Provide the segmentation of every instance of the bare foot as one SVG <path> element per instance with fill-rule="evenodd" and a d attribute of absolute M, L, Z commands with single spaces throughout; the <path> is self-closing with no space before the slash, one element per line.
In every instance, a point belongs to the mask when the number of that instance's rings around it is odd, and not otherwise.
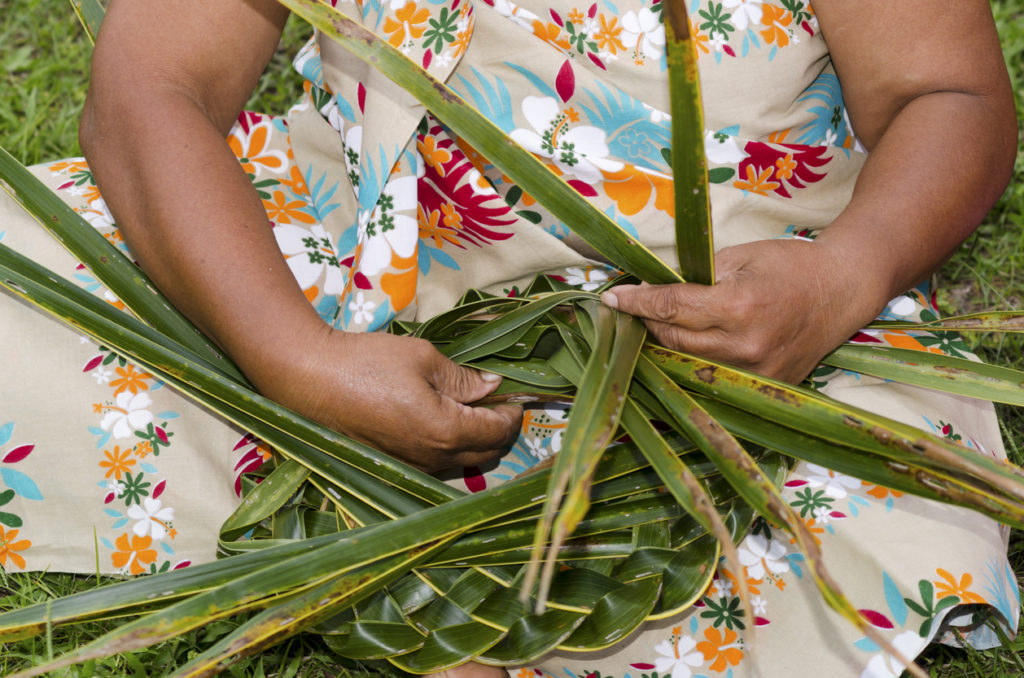
<path fill-rule="evenodd" d="M 489 666 L 474 662 L 468 662 L 468 663 L 443 671 L 426 675 L 424 678 L 508 678 L 508 672 L 502 668 Z"/>

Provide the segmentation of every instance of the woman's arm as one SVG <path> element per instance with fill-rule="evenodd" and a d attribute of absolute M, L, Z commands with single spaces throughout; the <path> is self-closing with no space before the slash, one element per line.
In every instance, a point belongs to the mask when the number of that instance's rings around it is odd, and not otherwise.
<path fill-rule="evenodd" d="M 784 240 L 760 241 L 722 250 L 717 258 L 718 282 L 713 288 L 690 284 L 617 288 L 605 302 L 647 319 L 650 330 L 667 346 L 702 355 L 794 382 L 803 379 L 823 356 L 875 317 L 889 300 L 922 280 L 939 266 L 974 229 L 1003 190 L 1012 171 L 1017 136 L 1012 94 L 988 3 L 984 0 L 937 4 L 929 0 L 815 0 L 814 7 L 840 79 L 853 126 L 870 153 L 848 206 L 814 242 Z"/>
<path fill-rule="evenodd" d="M 157 0 L 114 0 L 106 14 L 94 55 L 92 80 L 80 131 L 81 143 L 102 193 L 134 255 L 168 298 L 226 350 L 259 390 L 289 407 L 429 470 L 479 462 L 495 455 L 515 435 L 520 409 L 507 407 L 490 410 L 465 406 L 491 392 L 498 382 L 447 361 L 425 341 L 381 335 L 349 335 L 326 327 L 306 300 L 279 251 L 259 197 L 224 139 L 277 45 L 288 12 L 272 0 L 181 0 L 172 4 Z"/>

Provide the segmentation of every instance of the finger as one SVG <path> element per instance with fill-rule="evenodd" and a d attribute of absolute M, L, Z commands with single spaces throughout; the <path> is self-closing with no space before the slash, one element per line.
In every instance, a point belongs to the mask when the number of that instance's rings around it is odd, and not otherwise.
<path fill-rule="evenodd" d="M 501 405 L 493 408 L 468 406 L 443 397 L 440 408 L 442 421 L 448 430 L 448 449 L 459 452 L 484 452 L 492 450 L 505 450 L 513 444 L 519 434 L 523 413 L 522 407 L 514 405 Z"/>
<path fill-rule="evenodd" d="M 435 358 L 432 368 L 432 373 L 428 381 L 439 393 L 450 398 L 459 403 L 471 403 L 481 399 L 494 391 L 501 384 L 501 377 L 495 374 L 461 366 L 438 353 Z"/>
<path fill-rule="evenodd" d="M 693 330 L 703 330 L 715 326 L 717 315 L 713 313 L 715 288 L 689 283 L 664 285 L 620 285 L 602 294 L 601 299 L 607 306 L 641 318 L 677 325 Z"/>

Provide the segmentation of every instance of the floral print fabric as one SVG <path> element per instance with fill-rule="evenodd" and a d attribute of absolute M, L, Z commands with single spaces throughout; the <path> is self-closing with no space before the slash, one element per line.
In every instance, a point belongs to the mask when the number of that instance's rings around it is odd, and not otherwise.
<path fill-rule="evenodd" d="M 394 319 L 423 319 L 450 307 L 468 287 L 515 295 L 540 271 L 591 290 L 614 274 L 562 224 L 481 155 L 386 80 L 327 40 L 312 40 L 295 60 L 306 81 L 304 98 L 285 119 L 245 113 L 227 140 L 256 188 L 290 270 L 325 322 L 350 331 L 379 331 Z M 0 565 L 8 570 L 43 569 L 138 574 L 180 567 L 214 557 L 215 527 L 233 509 L 246 472 L 259 468 L 272 454 L 259 441 L 195 407 L 144 371 L 6 296 L 0 296 L 0 342 L 10 353 L 0 425 Z M 441 79 L 664 260 L 674 260 L 670 128 L 659 1 L 362 0 L 333 2 Z M 802 0 L 691 0 L 689 7 L 705 98 L 706 140 L 717 246 L 773 237 L 813 238 L 845 206 L 865 156 L 851 128 L 812 8 Z M 828 564 L 864 617 L 909 656 L 956 625 L 981 645 L 991 641 L 960 604 L 970 604 L 1014 628 L 1019 605 L 1000 530 L 992 522 L 802 462 L 788 478 L 783 494 L 823 546 Z M 741 573 L 722 567 L 700 602 L 679 618 L 649 622 L 628 641 L 596 654 L 558 652 L 517 674 L 643 678 L 775 675 L 899 675 L 895 660 L 823 607 L 788 536 L 760 522 L 740 546 Z M 829 395 L 956 440 L 982 454 L 1003 455 L 991 406 L 821 367 L 812 378 Z M 566 413 L 561 407 L 528 408 L 519 441 L 493 468 L 465 468 L 449 481 L 469 492 L 512 477 L 560 449 Z M 120 303 L 6 199 L 0 197 L 0 239 L 116 305 Z M 73 159 L 34 168 L 37 174 L 114 244 L 124 247 L 83 160 Z M 929 333 L 863 332 L 852 340 L 962 356 L 967 347 Z M 928 320 L 936 313 L 925 290 L 913 290 L 891 302 L 883 317 Z M 753 620 L 739 606 L 737 582 L 741 576 L 752 590 Z"/>

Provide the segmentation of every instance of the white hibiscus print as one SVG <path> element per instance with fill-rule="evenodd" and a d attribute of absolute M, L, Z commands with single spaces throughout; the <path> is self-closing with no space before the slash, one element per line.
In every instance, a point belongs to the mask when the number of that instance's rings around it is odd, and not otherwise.
<path fill-rule="evenodd" d="M 585 269 L 577 267 L 570 267 L 566 269 L 567 276 L 566 281 L 569 285 L 578 286 L 585 291 L 593 291 L 609 280 L 607 272 L 598 268 L 589 268 Z"/>
<path fill-rule="evenodd" d="M 710 163 L 717 164 L 733 164 L 738 163 L 745 159 L 748 154 L 742 150 L 734 136 L 718 132 L 706 131 L 704 139 L 705 154 Z"/>
<path fill-rule="evenodd" d="M 415 217 L 417 194 L 415 176 L 403 176 L 389 181 L 372 214 L 361 213 L 358 233 L 362 251 L 358 270 L 368 276 L 376 275 L 390 265 L 393 255 L 403 258 L 410 258 L 415 253 L 418 240 L 418 225 Z"/>
<path fill-rule="evenodd" d="M 738 549 L 738 556 L 740 563 L 746 567 L 748 577 L 757 580 L 763 579 L 767 572 L 777 575 L 790 570 L 789 562 L 784 558 L 787 552 L 786 546 L 776 540 L 769 540 L 759 534 L 752 534 L 743 540 Z"/>
<path fill-rule="evenodd" d="M 807 480 L 809 487 L 816 488 L 823 487 L 826 495 L 838 499 L 845 498 L 848 494 L 848 490 L 859 488 L 862 484 L 861 480 L 851 476 L 841 474 L 821 466 L 808 463 L 807 467 L 809 474 Z"/>
<path fill-rule="evenodd" d="M 118 439 L 128 438 L 137 430 L 144 430 L 148 424 L 154 420 L 153 414 L 147 409 L 153 402 L 147 393 L 141 392 L 134 394 L 129 391 L 125 391 L 117 395 L 114 406 L 110 406 L 108 411 L 101 421 L 100 426 L 105 431 L 111 431 L 113 436 Z"/>
<path fill-rule="evenodd" d="M 763 14 L 762 6 L 762 0 L 724 0 L 724 6 L 733 10 L 732 15 L 732 22 L 739 31 L 747 30 L 748 24 L 757 25 L 761 23 L 761 19 Z"/>
<path fill-rule="evenodd" d="M 527 96 L 522 104 L 524 115 L 533 129 L 516 129 L 510 135 L 512 139 L 531 152 L 553 161 L 567 179 L 577 178 L 586 183 L 592 184 L 602 180 L 601 170 L 612 172 L 622 169 L 623 163 L 608 159 L 610 151 L 606 143 L 606 133 L 597 127 L 587 126 L 573 126 L 579 119 L 578 113 L 573 109 L 562 110 L 555 98 Z"/>
<path fill-rule="evenodd" d="M 323 290 L 324 294 L 340 294 L 344 288 L 344 276 L 338 262 L 335 250 L 328 235 L 322 226 L 318 224 L 311 226 L 309 230 L 294 224 L 278 224 L 273 230 L 278 246 L 283 254 L 294 277 L 303 290 L 309 289 L 323 276 Z"/>
<path fill-rule="evenodd" d="M 681 636 L 673 643 L 666 640 L 657 645 L 654 649 L 660 655 L 655 660 L 655 670 L 661 675 L 665 675 L 670 669 L 672 678 L 689 678 L 692 674 L 692 668 L 702 666 L 704 659 L 703 654 L 695 650 L 697 643 L 690 635 Z"/>
<path fill-rule="evenodd" d="M 906 666 L 894 656 L 887 653 L 881 653 L 872 657 L 867 666 L 861 674 L 861 678 L 898 678 Z M 925 647 L 926 639 L 912 631 L 904 631 L 898 635 L 891 641 L 894 648 L 908 659 L 913 659 Z"/>
<path fill-rule="evenodd" d="M 643 8 L 638 12 L 628 11 L 622 18 L 623 31 L 621 37 L 623 44 L 633 49 L 634 61 L 639 65 L 645 65 L 647 58 L 660 59 L 666 42 L 664 27 L 659 14 L 654 13 L 650 8 Z"/>
<path fill-rule="evenodd" d="M 163 540 L 169 532 L 168 525 L 174 518 L 174 509 L 170 507 L 162 507 L 161 500 L 145 497 L 142 505 L 132 505 L 128 510 L 128 516 L 136 522 L 132 529 L 134 534 L 140 537 L 150 534 L 154 540 Z"/>

